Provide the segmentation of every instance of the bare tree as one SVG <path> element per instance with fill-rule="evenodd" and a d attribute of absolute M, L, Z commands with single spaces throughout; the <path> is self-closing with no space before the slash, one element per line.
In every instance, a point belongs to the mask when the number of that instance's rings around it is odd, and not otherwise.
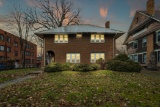
<path fill-rule="evenodd" d="M 20 38 L 20 47 L 22 62 L 22 67 L 25 67 L 25 56 L 27 45 L 27 41 L 29 37 L 29 33 L 31 28 L 31 24 L 28 19 L 27 15 L 25 13 L 22 9 L 21 6 L 18 6 L 14 5 L 10 12 L 10 13 L 7 18 L 8 22 L 8 26 L 15 30 L 17 33 L 17 34 Z"/>
<path fill-rule="evenodd" d="M 80 9 L 78 9 L 74 10 L 73 7 L 73 2 L 72 2 L 68 0 L 55 0 L 57 1 L 49 0 L 35 0 L 34 4 L 36 5 L 35 8 L 32 8 L 28 9 L 27 15 L 32 23 L 32 27 L 36 30 L 43 29 L 41 28 L 50 29 L 67 25 L 79 24 L 81 22 L 80 15 Z"/>

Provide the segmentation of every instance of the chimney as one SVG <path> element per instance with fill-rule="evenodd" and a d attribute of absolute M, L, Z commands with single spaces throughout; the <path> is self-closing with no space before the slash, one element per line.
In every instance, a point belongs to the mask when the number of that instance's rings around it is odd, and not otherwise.
<path fill-rule="evenodd" d="M 110 21 L 107 21 L 105 24 L 105 28 L 110 28 Z"/>
<path fill-rule="evenodd" d="M 153 16 L 155 13 L 155 5 L 154 0 L 148 0 L 147 3 L 147 12 L 148 14 Z"/>

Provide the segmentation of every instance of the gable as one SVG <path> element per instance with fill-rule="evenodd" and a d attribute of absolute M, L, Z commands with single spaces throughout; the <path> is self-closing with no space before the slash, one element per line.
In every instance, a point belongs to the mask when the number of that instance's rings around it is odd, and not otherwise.
<path fill-rule="evenodd" d="M 147 16 L 142 14 L 138 12 L 137 11 L 134 17 L 130 26 L 129 31 L 135 28 L 140 25 L 148 19 L 150 18 L 148 17 Z"/>

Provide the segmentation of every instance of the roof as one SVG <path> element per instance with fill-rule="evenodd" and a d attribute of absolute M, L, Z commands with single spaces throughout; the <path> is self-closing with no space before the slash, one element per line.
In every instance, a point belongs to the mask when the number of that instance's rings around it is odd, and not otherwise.
<path fill-rule="evenodd" d="M 124 32 L 117 30 L 107 28 L 91 25 L 82 24 L 80 25 L 72 25 L 60 27 L 55 28 L 50 30 L 38 32 L 36 33 L 35 34 L 40 37 L 43 38 L 43 35 L 46 34 L 68 34 L 83 33 L 97 33 L 112 34 L 117 34 L 118 36 L 117 38 L 125 33 L 126 32 Z"/>
<path fill-rule="evenodd" d="M 138 12 L 148 16 L 155 20 L 160 22 L 160 10 L 156 10 L 154 15 L 151 15 L 146 12 L 148 11 L 138 11 Z"/>

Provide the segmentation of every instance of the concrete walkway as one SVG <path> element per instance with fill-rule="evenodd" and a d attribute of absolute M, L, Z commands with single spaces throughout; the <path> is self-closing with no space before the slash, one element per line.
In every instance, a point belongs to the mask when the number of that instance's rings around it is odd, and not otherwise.
<path fill-rule="evenodd" d="M 36 77 L 36 76 L 37 75 L 43 73 L 43 71 L 33 71 L 35 72 L 28 73 L 27 76 L 15 79 L 4 83 L 0 84 L 0 89 L 6 87 L 6 86 L 14 84 L 19 83 L 28 79 Z M 36 75 L 35 75 L 35 74 L 36 74 Z"/>

